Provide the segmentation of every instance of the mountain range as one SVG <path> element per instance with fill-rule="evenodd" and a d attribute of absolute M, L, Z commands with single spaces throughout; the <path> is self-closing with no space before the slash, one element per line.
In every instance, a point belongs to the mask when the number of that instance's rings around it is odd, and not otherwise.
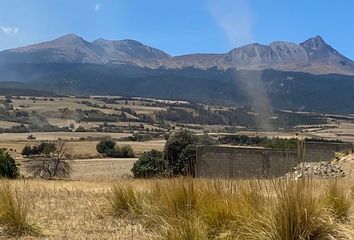
<path fill-rule="evenodd" d="M 256 105 L 260 108 L 267 104 L 276 109 L 288 109 L 334 113 L 354 113 L 354 62 L 341 54 L 318 36 L 309 39 L 299 44 L 277 41 L 267 45 L 256 43 L 233 49 L 227 53 L 213 54 L 192 54 L 180 56 L 173 56 L 161 50 L 143 44 L 134 40 L 113 41 L 100 39 L 90 42 L 74 34 L 69 34 L 53 40 L 0 52 L 0 87 L 5 93 L 9 89 L 21 89 L 21 95 L 28 90 L 45 90 L 44 95 L 50 91 L 59 94 L 89 94 L 135 96 L 176 99 L 237 105 L 237 106 Z"/>
<path fill-rule="evenodd" d="M 329 45 L 319 36 L 309 39 L 299 44 L 287 42 L 279 41 L 274 42 L 268 45 L 264 45 L 256 43 L 233 49 L 227 53 L 215 54 L 192 54 L 180 56 L 172 56 L 158 49 L 143 44 L 134 40 L 127 40 L 113 41 L 102 39 L 98 39 L 92 42 L 87 41 L 80 37 L 74 34 L 69 34 L 53 40 L 18 48 L 7 50 L 0 52 L 0 63 L 69 63 L 92 64 L 131 64 L 142 67 L 146 67 L 154 69 L 162 67 L 169 69 L 192 67 L 200 69 L 206 69 L 214 67 L 223 70 L 234 68 L 238 70 L 257 70 L 272 69 L 284 71 L 296 71 L 317 74 L 324 74 L 333 73 L 350 75 L 354 75 L 354 62 L 341 54 Z"/>

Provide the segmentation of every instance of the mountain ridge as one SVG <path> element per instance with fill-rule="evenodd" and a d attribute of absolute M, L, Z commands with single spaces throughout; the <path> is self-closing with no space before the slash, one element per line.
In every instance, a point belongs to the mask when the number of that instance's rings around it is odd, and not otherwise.
<path fill-rule="evenodd" d="M 229 52 L 216 54 L 203 53 L 189 54 L 178 56 L 173 56 L 163 51 L 132 39 L 118 40 L 108 40 L 100 38 L 90 42 L 77 35 L 72 33 L 60 37 L 53 40 L 12 49 L 5 50 L 0 52 L 0 63 L 6 64 L 11 63 L 57 63 L 122 64 L 130 64 L 154 69 L 162 67 L 169 69 L 179 69 L 187 67 L 192 67 L 200 69 L 206 69 L 214 67 L 225 70 L 233 68 L 240 70 L 260 70 L 271 69 L 283 71 L 295 71 L 316 74 L 327 74 L 332 73 L 348 75 L 354 75 L 354 62 L 350 59 L 344 56 L 324 41 L 321 36 L 316 36 L 305 41 L 299 44 L 283 41 L 275 41 L 267 45 L 254 43 L 232 49 Z"/>

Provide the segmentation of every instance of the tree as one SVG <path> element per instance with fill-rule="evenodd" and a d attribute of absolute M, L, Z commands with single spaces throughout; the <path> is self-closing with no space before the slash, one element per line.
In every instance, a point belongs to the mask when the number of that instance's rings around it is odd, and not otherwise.
<path fill-rule="evenodd" d="M 162 152 L 156 150 L 152 150 L 148 152 L 144 152 L 140 157 L 139 160 L 135 162 L 131 171 L 136 178 L 148 178 L 160 176 L 164 174 L 166 170 L 166 167 Z"/>
<path fill-rule="evenodd" d="M 67 158 L 67 150 L 65 142 L 60 139 L 55 145 L 55 150 L 47 155 L 41 156 L 37 159 L 34 159 L 27 167 L 29 172 L 31 172 L 34 176 L 38 177 L 51 179 L 58 178 L 69 177 L 72 171 L 71 166 Z"/>
<path fill-rule="evenodd" d="M 12 178 L 16 178 L 18 175 L 18 169 L 16 165 L 15 161 L 11 156 L 6 149 L 0 149 L 0 177 Z"/>
<path fill-rule="evenodd" d="M 184 149 L 191 145 L 196 145 L 198 141 L 198 137 L 192 132 L 187 130 L 182 130 L 170 136 L 165 145 L 164 149 L 164 153 L 165 159 L 167 163 L 170 174 L 175 175 L 186 175 L 187 173 L 186 171 L 188 163 L 184 161 L 186 158 L 179 158 Z"/>
<path fill-rule="evenodd" d="M 164 148 L 164 155 L 171 175 L 190 175 L 194 176 L 195 172 L 196 151 L 197 145 L 215 145 L 216 141 L 208 135 L 204 133 L 201 137 L 196 135 L 192 132 L 187 130 L 181 130 L 177 132 L 169 137 Z"/>
<path fill-rule="evenodd" d="M 115 148 L 116 142 L 110 139 L 104 139 L 106 140 L 102 140 L 96 145 L 96 149 L 99 153 L 104 154 L 108 156 L 112 155 L 115 151 Z"/>
<path fill-rule="evenodd" d="M 21 153 L 23 156 L 29 157 L 32 153 L 32 148 L 28 145 L 26 145 L 23 149 Z"/>
<path fill-rule="evenodd" d="M 197 144 L 191 144 L 182 150 L 182 151 L 179 157 L 179 163 L 182 163 L 182 173 L 186 175 L 195 176 L 195 172 L 196 156 L 196 148 Z"/>
<path fill-rule="evenodd" d="M 112 140 L 108 139 L 107 139 L 99 142 L 96 146 L 96 150 L 100 153 L 108 157 L 119 158 L 131 158 L 135 156 L 133 150 L 130 145 L 126 145 L 119 148 L 118 145 L 116 148 L 116 142 Z"/>

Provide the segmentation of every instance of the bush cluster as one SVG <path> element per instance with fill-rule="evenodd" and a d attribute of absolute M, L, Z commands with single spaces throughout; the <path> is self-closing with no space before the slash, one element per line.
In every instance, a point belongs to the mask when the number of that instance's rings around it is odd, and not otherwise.
<path fill-rule="evenodd" d="M 134 177 L 147 177 L 170 176 L 188 175 L 193 176 L 195 172 L 196 148 L 198 144 L 203 145 L 211 145 L 216 144 L 216 141 L 208 136 L 207 134 L 200 136 L 195 135 L 193 132 L 186 130 L 181 130 L 169 136 L 165 145 L 163 153 L 154 150 L 144 153 L 134 165 L 132 170 Z"/>
<path fill-rule="evenodd" d="M 138 161 L 134 163 L 132 170 L 131 170 L 134 176 L 138 178 L 147 178 L 156 177 L 162 175 L 164 171 L 165 173 L 166 167 L 166 166 L 165 162 L 163 158 L 163 153 L 159 151 L 155 150 L 151 150 L 151 151 L 143 153 L 140 157 Z"/>
<path fill-rule="evenodd" d="M 48 142 L 43 142 L 38 145 L 36 145 L 32 147 L 28 145 L 25 146 L 22 151 L 22 155 L 27 157 L 35 155 L 48 155 L 56 150 L 56 146 L 54 143 Z"/>
<path fill-rule="evenodd" d="M 105 140 L 101 140 L 96 146 L 96 150 L 101 154 L 107 157 L 120 158 L 130 158 L 135 157 L 133 150 L 130 145 L 120 146 L 122 147 L 116 146 L 116 141 L 109 139 L 103 139 Z"/>

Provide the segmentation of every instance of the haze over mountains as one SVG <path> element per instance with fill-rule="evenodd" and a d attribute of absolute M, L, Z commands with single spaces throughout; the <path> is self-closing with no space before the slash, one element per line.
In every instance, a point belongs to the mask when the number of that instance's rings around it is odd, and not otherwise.
<path fill-rule="evenodd" d="M 54 40 L 0 52 L 0 92 L 22 95 L 27 92 L 33 94 L 48 94 L 48 91 L 58 94 L 89 95 L 112 95 L 149 97 L 167 99 L 179 99 L 202 102 L 229 104 L 236 106 L 256 106 L 260 110 L 270 107 L 274 109 L 287 109 L 333 113 L 354 113 L 354 62 L 331 47 L 318 35 L 299 44 L 277 41 L 269 45 L 251 44 L 220 54 L 194 54 L 179 56 L 172 56 L 160 50 L 132 40 L 111 41 L 100 39 L 90 42 L 74 34 L 69 34 Z"/>
<path fill-rule="evenodd" d="M 300 44 L 278 41 L 274 42 L 269 45 L 264 45 L 256 43 L 233 49 L 227 53 L 217 54 L 192 54 L 180 56 L 172 56 L 158 49 L 144 45 L 142 43 L 132 40 L 108 41 L 110 40 L 100 39 L 90 42 L 74 34 L 69 34 L 51 41 L 36 44 L 0 52 L 0 63 L 12 64 L 27 63 L 62 63 L 107 64 L 130 64 L 154 69 L 161 67 L 169 69 L 191 67 L 202 69 L 206 69 L 216 67 L 221 70 L 233 68 L 240 70 L 257 70 L 272 69 L 284 71 L 296 71 L 317 74 L 324 74 L 333 73 L 350 75 L 354 75 L 354 62 L 341 54 L 329 45 L 319 36 L 309 39 Z"/>

